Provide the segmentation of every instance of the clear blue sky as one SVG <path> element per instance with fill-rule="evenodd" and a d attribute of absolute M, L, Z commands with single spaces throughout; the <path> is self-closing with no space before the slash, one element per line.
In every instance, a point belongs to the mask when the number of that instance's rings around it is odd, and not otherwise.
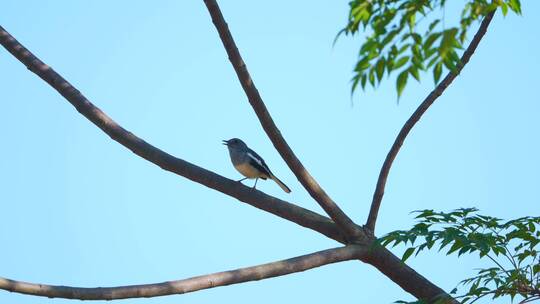
<path fill-rule="evenodd" d="M 92 287 L 161 282 L 277 260 L 337 246 L 331 240 L 167 172 L 138 157 L 109 138 L 74 110 L 62 97 L 1 48 L 0 53 L 1 129 L 0 170 L 0 276 L 34 282 Z M 240 137 L 259 153 L 293 192 L 288 196 L 271 182 L 259 182 L 258 189 L 322 213 L 301 187 L 264 134 L 236 78 L 202 1 L 34 1 L 2 0 L 0 24 L 49 65 L 53 67 L 120 124 L 167 152 L 233 179 L 241 178 L 231 165 L 222 139 Z M 407 140 L 391 172 L 378 223 L 378 234 L 412 226 L 410 211 L 425 208 L 448 209 L 475 206 L 487 214 L 504 218 L 539 214 L 540 164 L 538 76 L 540 45 L 538 38 L 540 1 L 523 0 L 524 17 L 498 15 L 469 65 L 417 126 Z M 221 1 L 222 9 L 255 82 L 282 132 L 305 165 L 350 216 L 360 224 L 365 221 L 379 168 L 401 125 L 433 86 L 430 74 L 422 84 L 411 82 L 397 106 L 393 79 L 376 89 L 355 95 L 353 107 L 349 97 L 351 70 L 360 39 L 341 39 L 333 49 L 332 41 L 346 19 L 348 1 Z M 121 303 L 329 303 L 355 300 L 360 303 L 385 303 L 412 298 L 370 265 L 349 261 L 279 278 L 163 298 L 128 300 Z M 426 253 L 408 263 L 448 291 L 480 265 L 475 257 L 458 259 Z M 32 297 L 0 291 L 1 303 L 68 303 L 64 300 Z"/>

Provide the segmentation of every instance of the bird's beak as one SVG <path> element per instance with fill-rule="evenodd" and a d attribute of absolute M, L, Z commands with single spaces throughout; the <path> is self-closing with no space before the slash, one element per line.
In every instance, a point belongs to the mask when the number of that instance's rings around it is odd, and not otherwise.
<path fill-rule="evenodd" d="M 223 145 L 228 145 L 228 141 L 226 140 L 222 140 Z"/>

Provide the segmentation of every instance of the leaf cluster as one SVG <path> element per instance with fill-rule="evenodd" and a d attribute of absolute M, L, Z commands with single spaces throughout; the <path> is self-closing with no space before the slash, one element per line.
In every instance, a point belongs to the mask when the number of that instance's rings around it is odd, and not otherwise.
<path fill-rule="evenodd" d="M 460 299 L 462 303 L 472 303 L 485 296 L 489 296 L 493 299 L 509 295 L 512 299 L 518 295 L 523 298 L 522 303 L 540 299 L 540 256 L 537 248 L 540 242 L 540 217 L 524 217 L 507 221 L 492 217 L 478 214 L 478 210 L 474 208 L 463 208 L 448 212 L 436 212 L 432 210 L 415 211 L 417 223 L 409 230 L 403 230 L 391 232 L 379 239 L 380 245 L 393 247 L 402 244 L 408 246 L 401 259 L 405 261 L 414 254 L 415 256 L 425 250 L 432 250 L 445 251 L 447 255 L 454 254 L 458 256 L 465 254 L 477 254 L 481 258 L 489 259 L 493 267 L 479 269 L 475 276 L 464 280 L 450 293 Z M 466 289 L 462 295 L 457 296 L 458 288 Z"/>
<path fill-rule="evenodd" d="M 444 16 L 446 0 L 354 0 L 349 3 L 350 8 L 347 25 L 338 34 L 354 35 L 360 32 L 365 32 L 367 37 L 360 47 L 352 81 L 351 95 L 359 85 L 364 89 L 368 83 L 374 88 L 381 83 L 385 74 L 389 76 L 395 72 L 399 74 L 396 79 L 396 88 L 399 99 L 410 77 L 420 81 L 421 77 L 420 72 L 431 70 L 435 83 L 439 83 L 443 70 L 456 71 L 460 64 L 459 50 L 463 49 L 463 45 L 466 41 L 468 31 L 475 21 L 480 20 L 486 15 L 498 9 L 506 15 L 509 10 L 521 15 L 520 0 L 462 0 L 464 4 L 461 14 L 459 24 L 445 24 Z"/>

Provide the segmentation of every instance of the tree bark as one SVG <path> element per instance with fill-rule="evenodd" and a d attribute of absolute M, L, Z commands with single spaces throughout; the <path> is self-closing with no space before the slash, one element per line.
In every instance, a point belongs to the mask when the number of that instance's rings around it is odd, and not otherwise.
<path fill-rule="evenodd" d="M 437 302 L 437 304 L 458 304 L 459 302 L 455 300 L 441 288 L 434 284 L 407 265 L 387 249 L 379 245 L 373 245 L 368 256 L 363 261 L 372 265 L 407 292 L 413 295 L 418 299 L 426 301 L 428 303 L 434 303 L 442 298 L 446 301 L 441 302 Z"/>

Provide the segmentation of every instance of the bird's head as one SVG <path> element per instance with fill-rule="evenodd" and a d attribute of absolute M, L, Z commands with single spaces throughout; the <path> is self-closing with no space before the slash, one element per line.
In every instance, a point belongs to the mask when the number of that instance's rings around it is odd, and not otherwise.
<path fill-rule="evenodd" d="M 233 138 L 229 140 L 223 140 L 223 144 L 227 146 L 228 146 L 229 149 L 238 150 L 244 149 L 247 148 L 247 145 L 241 140 L 237 138 Z"/>

